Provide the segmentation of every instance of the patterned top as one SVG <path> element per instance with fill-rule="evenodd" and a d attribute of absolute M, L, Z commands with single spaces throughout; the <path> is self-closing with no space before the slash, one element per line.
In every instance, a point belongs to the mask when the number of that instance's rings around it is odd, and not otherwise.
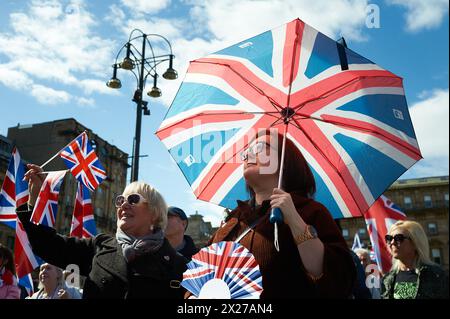
<path fill-rule="evenodd" d="M 415 299 L 417 291 L 418 283 L 418 276 L 414 270 L 408 271 L 399 271 L 396 277 L 396 281 L 394 287 L 394 299 Z"/>

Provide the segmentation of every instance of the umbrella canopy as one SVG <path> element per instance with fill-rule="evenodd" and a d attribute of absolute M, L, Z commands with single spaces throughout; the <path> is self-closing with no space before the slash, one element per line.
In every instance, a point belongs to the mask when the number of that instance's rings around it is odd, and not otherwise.
<path fill-rule="evenodd" d="M 299 148 L 314 174 L 317 188 L 315 199 L 325 205 L 335 218 L 359 216 L 401 175 L 421 157 L 409 114 L 402 84 L 402 79 L 326 36 L 297 18 L 291 22 L 204 57 L 191 62 L 184 80 L 157 134 L 179 166 L 198 198 L 229 208 L 235 208 L 237 199 L 244 200 L 249 197 L 243 177 L 243 163 L 240 159 L 240 153 L 247 148 L 249 132 L 255 132 L 259 129 L 275 128 L 283 132 L 287 123 L 287 137 Z"/>

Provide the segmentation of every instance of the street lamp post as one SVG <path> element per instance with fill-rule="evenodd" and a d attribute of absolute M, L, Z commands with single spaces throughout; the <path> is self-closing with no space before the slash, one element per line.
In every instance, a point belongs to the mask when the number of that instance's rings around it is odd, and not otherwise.
<path fill-rule="evenodd" d="M 165 37 L 157 34 L 146 34 L 138 29 L 134 29 L 130 34 L 128 42 L 124 44 L 117 54 L 113 68 L 113 76 L 106 84 L 109 88 L 118 89 L 121 87 L 121 82 L 117 77 L 117 72 L 118 68 L 130 71 L 134 74 L 137 84 L 132 101 L 136 103 L 136 126 L 133 149 L 131 176 L 131 181 L 135 181 L 138 179 L 140 150 L 140 141 L 142 117 L 142 112 L 146 115 L 151 115 L 148 106 L 148 102 L 143 100 L 143 93 L 146 80 L 149 75 L 153 78 L 153 86 L 151 90 L 146 93 L 151 97 L 156 98 L 161 96 L 161 91 L 157 86 L 157 80 L 159 76 L 157 72 L 157 66 L 164 62 L 169 61 L 169 66 L 162 76 L 166 79 L 173 80 L 177 78 L 177 73 L 173 68 L 173 61 L 174 57 L 170 43 Z M 165 54 L 155 55 L 154 44 L 149 40 L 152 38 L 163 41 L 167 46 L 170 52 Z M 117 63 L 119 56 L 125 48 L 127 53 L 122 62 Z M 141 50 L 138 50 L 134 43 L 140 40 L 142 41 Z M 147 45 L 150 49 L 151 56 L 146 57 L 146 49 Z M 133 70 L 136 66 L 138 74 Z M 132 37 L 135 32 L 140 34 Z"/>

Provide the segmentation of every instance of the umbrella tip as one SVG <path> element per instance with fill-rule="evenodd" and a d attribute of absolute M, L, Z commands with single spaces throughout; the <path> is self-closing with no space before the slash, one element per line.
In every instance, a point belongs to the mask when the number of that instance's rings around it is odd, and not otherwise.
<path fill-rule="evenodd" d="M 337 42 L 346 48 L 347 48 L 347 45 L 345 40 L 344 37 L 341 37 L 341 38 L 337 40 Z"/>

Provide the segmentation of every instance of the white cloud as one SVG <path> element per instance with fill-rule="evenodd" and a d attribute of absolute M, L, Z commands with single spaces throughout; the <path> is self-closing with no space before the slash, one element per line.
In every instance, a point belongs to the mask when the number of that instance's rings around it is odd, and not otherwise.
<path fill-rule="evenodd" d="M 444 18 L 448 15 L 449 8 L 449 4 L 448 0 L 388 0 L 388 3 L 405 7 L 407 11 L 406 14 L 407 31 L 419 31 L 423 29 L 430 29 L 438 27 L 442 22 Z"/>
<path fill-rule="evenodd" d="M 68 90 L 80 85 L 89 94 L 94 92 L 105 93 L 112 93 L 96 84 L 88 88 L 83 87 L 82 80 L 97 81 L 96 77 L 105 77 L 105 72 L 113 59 L 114 42 L 101 38 L 95 34 L 95 28 L 98 24 L 94 16 L 86 10 L 84 0 L 70 0 L 65 7 L 57 0 L 40 1 L 32 0 L 28 6 L 27 11 L 9 14 L 11 31 L 0 32 L 0 52 L 10 61 L 6 64 L 9 73 L 14 75 L 20 81 L 16 83 L 12 81 L 1 81 L 5 85 L 14 89 L 28 81 L 36 84 L 39 92 L 45 80 L 45 87 L 56 83 L 67 85 Z M 57 100 L 62 102 L 67 100 L 60 94 Z M 41 98 L 37 98 L 40 103 L 48 100 Z"/>
<path fill-rule="evenodd" d="M 418 102 L 411 106 L 410 111 L 411 116 L 419 145 L 424 159 L 422 160 L 412 168 L 410 174 L 417 177 L 443 175 L 448 175 L 449 171 L 449 90 L 437 89 L 432 92 L 421 94 L 421 96 L 428 96 L 428 98 Z"/>
<path fill-rule="evenodd" d="M 77 98 L 76 101 L 79 106 L 87 107 L 91 107 L 90 108 L 95 106 L 95 102 L 94 99 L 90 98 L 89 98 L 79 97 L 81 98 Z"/>
<path fill-rule="evenodd" d="M 121 3 L 129 9 L 137 13 L 141 13 L 154 14 L 163 9 L 169 6 L 171 0 L 121 0 Z"/>
<path fill-rule="evenodd" d="M 118 90 L 112 89 L 106 86 L 106 81 L 102 80 L 92 79 L 84 79 L 82 80 L 76 81 L 74 84 L 83 89 L 85 93 L 89 95 L 93 93 L 98 93 L 112 95 L 119 95 L 120 93 Z M 112 76 L 112 71 L 111 74 Z"/>
<path fill-rule="evenodd" d="M 197 18 L 204 22 L 206 29 L 218 39 L 230 44 L 279 26 L 280 24 L 288 22 L 298 17 L 315 28 L 332 37 L 336 37 L 341 34 L 349 40 L 364 40 L 362 30 L 365 24 L 368 1 L 362 0 L 313 1 L 305 0 L 276 0 L 272 1 L 256 0 L 226 0 L 222 1 L 204 0 L 197 1 L 195 6 L 191 11 L 193 18 Z"/>
<path fill-rule="evenodd" d="M 17 90 L 22 89 L 29 89 L 33 82 L 25 73 L 13 69 L 8 65 L 0 64 L 0 83 L 6 86 Z"/>
<path fill-rule="evenodd" d="M 67 103 L 71 98 L 71 96 L 67 91 L 57 90 L 42 85 L 36 84 L 31 87 L 31 95 L 35 97 L 39 103 L 43 104 L 52 105 L 57 105 L 63 103 Z"/>
<path fill-rule="evenodd" d="M 146 18 L 132 19 L 127 19 L 125 24 L 121 24 L 121 29 L 124 34 L 128 37 L 131 31 L 134 29 L 139 29 L 148 34 L 156 33 L 170 39 L 181 37 L 184 30 L 184 21 L 181 19 L 167 19 L 152 17 L 144 17 Z M 149 40 L 154 41 L 158 39 L 149 36 Z M 128 40 L 127 38 L 123 41 Z"/>

